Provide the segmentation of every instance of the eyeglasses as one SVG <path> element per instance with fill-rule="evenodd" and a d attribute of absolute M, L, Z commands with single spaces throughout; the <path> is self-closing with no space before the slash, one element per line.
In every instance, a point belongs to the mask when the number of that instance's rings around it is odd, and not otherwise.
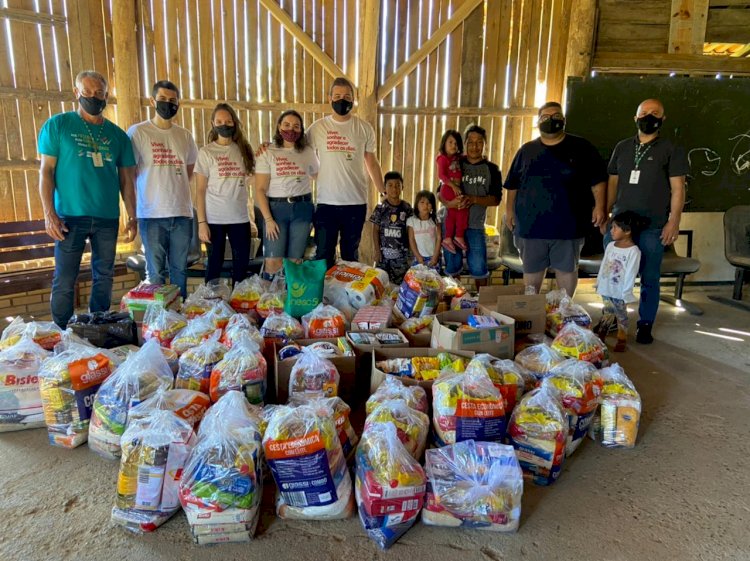
<path fill-rule="evenodd" d="M 540 116 L 539 115 L 538 122 L 545 122 L 551 119 L 559 120 L 563 120 L 565 116 L 561 113 L 556 113 L 551 115 L 547 114 L 544 114 Z"/>

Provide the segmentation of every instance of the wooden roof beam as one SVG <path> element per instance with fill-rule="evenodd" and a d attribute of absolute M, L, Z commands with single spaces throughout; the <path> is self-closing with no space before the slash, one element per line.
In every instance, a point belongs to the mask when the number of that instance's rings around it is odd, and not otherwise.
<path fill-rule="evenodd" d="M 439 27 L 422 45 L 419 49 L 415 52 L 401 65 L 397 69 L 385 82 L 378 90 L 377 95 L 378 101 L 382 101 L 386 96 L 406 78 L 406 76 L 443 42 L 449 34 L 453 32 L 484 0 L 464 0 L 461 5 L 446 22 Z"/>
<path fill-rule="evenodd" d="M 717 73 L 750 74 L 750 58 L 739 58 L 724 56 L 715 56 L 679 54 L 615 52 L 596 52 L 591 69 L 599 71 L 631 73 L 664 73 L 672 71 L 683 73 L 704 73 L 708 74 Z"/>
<path fill-rule="evenodd" d="M 697 55 L 703 53 L 703 48 L 706 41 L 706 34 L 709 4 L 709 0 L 672 0 L 668 48 L 668 53 Z"/>

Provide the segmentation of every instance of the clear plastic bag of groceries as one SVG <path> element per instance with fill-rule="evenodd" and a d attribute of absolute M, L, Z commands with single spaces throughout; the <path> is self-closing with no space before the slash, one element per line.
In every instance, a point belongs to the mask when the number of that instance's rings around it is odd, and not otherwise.
<path fill-rule="evenodd" d="M 74 448 L 86 442 L 88 434 L 94 396 L 101 384 L 114 370 L 114 363 L 108 353 L 95 347 L 71 343 L 65 345 L 65 350 L 46 359 L 39 372 L 39 386 L 45 421 L 47 425 L 50 444 L 67 448 Z"/>
<path fill-rule="evenodd" d="M 303 338 L 304 331 L 300 322 L 285 312 L 272 312 L 268 314 L 260 329 L 260 333 L 264 338 L 273 339 L 285 344 L 295 339 Z"/>
<path fill-rule="evenodd" d="M 567 359 L 556 366 L 542 381 L 542 386 L 552 386 L 560 393 L 563 405 L 568 416 L 569 429 L 565 455 L 570 456 L 581 443 L 598 408 L 601 398 L 602 381 L 598 371 L 591 363 L 574 359 Z"/>
<path fill-rule="evenodd" d="M 171 343 L 171 348 L 180 356 L 188 350 L 197 346 L 210 337 L 216 335 L 217 340 L 221 335 L 221 331 L 217 330 L 211 318 L 204 315 L 195 318 L 188 321 L 187 326 L 178 332 Z"/>
<path fill-rule="evenodd" d="M 566 357 L 573 358 L 591 363 L 598 368 L 601 368 L 609 363 L 609 356 L 607 347 L 596 334 L 574 322 L 564 324 L 551 344 L 552 347 Z"/>
<path fill-rule="evenodd" d="M 309 396 L 302 394 L 294 394 L 289 399 L 288 405 L 292 406 L 309 405 L 319 408 L 320 415 L 325 415 L 329 411 L 333 412 L 334 421 L 341 445 L 344 456 L 348 459 L 352 457 L 357 445 L 359 438 L 353 428 L 350 421 L 351 409 L 340 397 L 329 397 Z"/>
<path fill-rule="evenodd" d="M 563 299 L 569 299 L 569 297 L 566 290 L 563 288 L 549 291 L 545 296 L 546 304 L 546 312 L 550 313 L 559 308 L 560 305 Z"/>
<path fill-rule="evenodd" d="M 39 379 L 38 375 L 44 361 L 52 354 L 40 346 L 29 335 L 22 335 L 13 345 L 4 350 L 0 350 L 0 432 L 40 428 L 45 426 L 42 402 L 39 387 Z"/>
<path fill-rule="evenodd" d="M 158 389 L 152 396 L 130 409 L 128 416 L 128 422 L 146 417 L 156 410 L 171 411 L 194 427 L 203 419 L 211 404 L 209 396 L 201 392 L 187 389 Z"/>
<path fill-rule="evenodd" d="M 415 385 L 406 386 L 398 377 L 392 376 L 387 376 L 376 390 L 368 399 L 366 403 L 366 413 L 369 414 L 379 405 L 388 400 L 401 399 L 405 401 L 408 406 L 423 413 L 428 413 L 428 402 L 426 392 L 421 386 Z"/>
<path fill-rule="evenodd" d="M 555 309 L 547 313 L 546 324 L 547 332 L 554 338 L 564 325 L 568 323 L 575 323 L 584 328 L 590 329 L 592 321 L 590 316 L 586 310 L 581 305 L 574 303 L 571 298 L 567 297 L 561 299 L 559 306 Z"/>
<path fill-rule="evenodd" d="M 198 439 L 202 438 L 213 432 L 217 432 L 221 427 L 228 427 L 229 429 L 255 427 L 260 430 L 262 422 L 262 409 L 256 405 L 251 405 L 240 391 L 230 390 L 225 393 L 211 406 L 203 417 L 198 432 Z"/>
<path fill-rule="evenodd" d="M 14 319 L 6 328 L 3 332 L 2 338 L 0 338 L 0 349 L 8 348 L 18 342 L 23 335 L 30 337 L 33 341 L 47 351 L 52 351 L 58 343 L 62 340 L 63 330 L 53 322 L 49 321 L 32 321 L 25 324 L 20 316 Z"/>
<path fill-rule="evenodd" d="M 540 379 L 547 374 L 558 364 L 562 362 L 565 358 L 562 354 L 548 345 L 541 343 L 527 347 L 517 354 L 514 360 L 517 364 L 524 368 L 538 379 Z"/>
<path fill-rule="evenodd" d="M 159 389 L 169 390 L 173 383 L 173 375 L 157 341 L 153 339 L 145 343 L 138 352 L 130 353 L 123 364 L 117 367 L 113 374 L 102 383 L 94 398 L 89 430 L 89 448 L 104 458 L 115 460 L 120 458 L 120 439 L 126 428 L 129 410 L 151 396 Z"/>
<path fill-rule="evenodd" d="M 506 416 L 509 416 L 518 401 L 525 392 L 527 387 L 532 388 L 536 385 L 536 377 L 521 366 L 509 359 L 498 359 L 486 353 L 476 354 L 469 364 L 475 361 L 483 365 L 495 386 L 503 397 L 505 406 Z"/>
<path fill-rule="evenodd" d="M 370 426 L 364 432 L 356 456 L 356 467 L 355 494 L 361 523 L 368 535 L 382 549 L 386 549 L 393 545 L 414 523 L 423 505 L 426 486 L 426 476 L 422 467 L 409 453 L 399 439 L 394 426 L 386 423 L 379 423 Z"/>
<path fill-rule="evenodd" d="M 21 338 L 27 325 L 21 316 L 17 316 L 4 328 L 0 337 L 0 350 L 4 350 L 9 348 L 16 344 Z"/>
<path fill-rule="evenodd" d="M 264 453 L 279 491 L 277 499 L 277 515 L 283 519 L 328 520 L 346 518 L 354 514 L 354 500 L 351 480 L 336 429 L 332 410 L 321 412 L 320 406 L 302 405 L 298 407 L 280 406 L 274 410 L 263 437 Z"/>
<path fill-rule="evenodd" d="M 348 323 L 345 317 L 339 310 L 332 306 L 321 303 L 308 313 L 302 316 L 302 324 L 306 338 L 311 339 L 320 339 L 342 337 L 346 335 L 347 325 Z"/>
<path fill-rule="evenodd" d="M 154 409 L 144 417 L 131 419 L 121 441 L 122 452 L 118 477 L 115 504 L 112 510 L 112 521 L 135 533 L 152 532 L 180 509 L 179 492 L 179 482 L 188 457 L 196 441 L 192 425 L 169 410 Z"/>
<path fill-rule="evenodd" d="M 500 442 L 505 437 L 506 417 L 503 397 L 493 383 L 483 365 L 477 361 L 468 365 L 464 373 L 453 372 L 449 369 L 444 370 L 433 385 L 433 426 L 437 443 L 441 446 L 453 444 L 465 440 L 478 440 L 492 442 Z"/>
<path fill-rule="evenodd" d="M 246 314 L 242 313 L 237 313 L 230 318 L 221 336 L 220 342 L 230 349 L 231 349 L 236 339 L 245 334 L 255 341 L 261 350 L 264 344 L 264 340 L 258 329 Z"/>
<path fill-rule="evenodd" d="M 175 311 L 164 308 L 161 303 L 148 304 L 142 325 L 142 337 L 145 342 L 153 338 L 162 346 L 167 348 L 171 348 L 171 344 L 176 335 L 183 329 L 187 327 L 188 321 L 186 317 L 180 314 Z"/>
<path fill-rule="evenodd" d="M 180 356 L 178 373 L 175 379 L 175 389 L 187 389 L 199 391 L 209 395 L 211 374 L 214 368 L 224 357 L 229 350 L 219 342 L 220 333 L 217 331 L 195 346 L 186 349 Z M 199 321 L 204 318 L 199 318 L 192 321 Z"/>
<path fill-rule="evenodd" d="M 425 507 L 422 512 L 422 521 L 429 525 L 448 526 L 464 526 L 498 532 L 515 532 L 518 528 L 521 511 L 521 502 L 523 490 L 523 476 L 513 447 L 493 442 L 479 442 L 468 440 L 453 445 L 437 449 L 431 449 L 426 452 L 425 468 L 428 478 L 428 488 Z"/>
<path fill-rule="evenodd" d="M 395 305 L 396 316 L 404 318 L 420 317 L 434 314 L 437 306 L 444 296 L 445 285 L 441 276 L 434 270 L 424 265 L 417 265 L 410 268 L 406 273 L 400 287 Z"/>
<path fill-rule="evenodd" d="M 315 395 L 323 397 L 330 397 L 337 396 L 340 377 L 337 369 L 332 362 L 313 350 L 303 346 L 300 354 L 291 371 L 289 381 L 289 396 L 299 393 L 307 395 Z"/>
<path fill-rule="evenodd" d="M 409 453 L 418 461 L 423 455 L 430 426 L 430 420 L 426 414 L 412 408 L 402 399 L 382 401 L 365 419 L 365 429 L 376 424 L 391 424 L 396 427 L 398 437 Z"/>
<path fill-rule="evenodd" d="M 568 423 L 567 414 L 562 404 L 561 396 L 554 386 L 543 385 L 524 395 L 512 413 L 507 431 L 511 443 L 515 449 L 525 478 L 536 484 L 545 486 L 553 484 L 559 477 L 565 456 L 565 449 L 568 432 Z"/>
<path fill-rule="evenodd" d="M 237 314 L 230 305 L 223 300 L 218 300 L 213 303 L 211 308 L 206 312 L 205 316 L 211 320 L 215 329 L 219 329 L 223 330 L 227 325 L 231 317 Z"/>
<path fill-rule="evenodd" d="M 261 352 L 257 343 L 251 339 L 248 333 L 241 333 L 235 341 L 234 345 L 213 368 L 210 377 L 209 395 L 214 403 L 227 392 L 233 390 L 237 390 L 243 393 L 249 403 L 263 407 L 267 384 L 267 363 Z"/>
<path fill-rule="evenodd" d="M 261 296 L 256 306 L 256 311 L 261 318 L 267 318 L 272 314 L 280 314 L 284 312 L 284 307 L 286 296 L 286 285 L 284 279 L 277 276 L 270 284 L 266 290 Z"/>
<path fill-rule="evenodd" d="M 255 310 L 256 307 L 263 293 L 267 290 L 269 283 L 260 278 L 258 275 L 253 275 L 236 284 L 230 298 L 229 303 L 236 312 L 241 313 L 246 313 Z"/>
<path fill-rule="evenodd" d="M 615 448 L 633 448 L 636 443 L 642 406 L 640 396 L 633 383 L 619 364 L 616 363 L 599 371 L 602 385 L 600 407 L 592 419 L 589 429 L 589 436 L 606 447 Z"/>

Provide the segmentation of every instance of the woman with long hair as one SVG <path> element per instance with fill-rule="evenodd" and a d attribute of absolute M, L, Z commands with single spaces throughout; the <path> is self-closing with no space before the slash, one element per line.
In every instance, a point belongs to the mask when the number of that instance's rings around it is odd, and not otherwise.
<path fill-rule="evenodd" d="M 228 237 L 231 248 L 233 265 L 232 276 L 234 284 L 246 278 L 250 254 L 251 232 L 248 204 L 248 177 L 254 174 L 255 161 L 252 149 L 244 136 L 240 122 L 235 111 L 228 103 L 218 103 L 211 116 L 211 129 L 208 135 L 208 143 L 200 149 L 194 171 L 196 178 L 197 194 L 196 198 L 200 240 L 208 245 L 208 260 L 205 278 L 208 281 L 219 277 L 223 266 L 225 241 Z"/>
<path fill-rule="evenodd" d="M 310 179 L 317 177 L 319 163 L 314 151 L 306 142 L 303 120 L 300 114 L 293 110 L 288 110 L 279 115 L 273 141 L 258 157 L 255 181 L 255 203 L 262 214 L 264 222 L 264 276 L 270 280 L 281 270 L 284 257 L 299 261 L 304 257 L 313 219 L 314 207 L 312 200 L 312 188 Z"/>

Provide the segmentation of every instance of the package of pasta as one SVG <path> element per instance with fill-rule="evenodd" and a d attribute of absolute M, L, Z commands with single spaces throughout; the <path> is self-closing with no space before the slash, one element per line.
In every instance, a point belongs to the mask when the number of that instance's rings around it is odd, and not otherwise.
<path fill-rule="evenodd" d="M 253 275 L 236 284 L 231 294 L 229 302 L 232 308 L 239 313 L 246 313 L 255 309 L 262 295 L 266 290 L 269 283 L 260 278 L 258 275 Z"/>
<path fill-rule="evenodd" d="M 586 310 L 580 305 L 574 303 L 571 298 L 564 297 L 557 308 L 547 313 L 546 324 L 546 330 L 551 337 L 555 337 L 564 325 L 570 323 L 574 323 L 586 329 L 590 329 L 592 321 L 590 316 Z"/>
<path fill-rule="evenodd" d="M 117 367 L 113 374 L 102 383 L 94 398 L 88 438 L 89 448 L 106 459 L 118 459 L 120 455 L 120 439 L 126 428 L 129 410 L 155 393 L 159 389 L 166 390 L 171 388 L 173 381 L 172 372 L 156 340 L 149 340 L 138 352 L 130 353 L 123 364 Z"/>
<path fill-rule="evenodd" d="M 372 425 L 365 430 L 356 454 L 356 462 L 355 495 L 361 523 L 370 538 L 382 549 L 386 549 L 393 545 L 414 523 L 423 505 L 426 486 L 426 476 L 422 467 L 409 453 L 398 438 L 395 427 L 389 424 L 381 423 Z"/>
<path fill-rule="evenodd" d="M 121 440 L 121 454 L 115 502 L 112 512 L 112 521 L 135 533 L 152 532 L 180 509 L 179 484 L 187 459 L 196 439 L 192 426 L 186 421 L 170 411 L 155 409 L 144 417 L 130 420 Z"/>
<path fill-rule="evenodd" d="M 28 336 L 24 335 L 12 346 L 0 352 L 0 432 L 5 432 L 44 427 L 45 423 L 39 387 L 39 374 L 43 362 L 49 357 L 50 353 L 37 344 Z"/>
<path fill-rule="evenodd" d="M 434 315 L 429 315 L 416 318 L 407 318 L 399 327 L 400 330 L 411 335 L 415 335 L 431 328 L 434 319 Z"/>
<path fill-rule="evenodd" d="M 560 330 L 550 346 L 555 349 L 563 355 L 567 357 L 589 362 L 598 368 L 608 365 L 609 359 L 608 350 L 606 346 L 597 335 L 590 330 L 582 327 L 575 323 L 566 323 Z"/>
<path fill-rule="evenodd" d="M 266 318 L 273 314 L 280 314 L 284 313 L 284 305 L 286 297 L 286 287 L 284 279 L 277 276 L 270 284 L 259 300 L 256 306 L 256 312 L 262 318 Z"/>
<path fill-rule="evenodd" d="M 221 334 L 221 330 L 216 329 L 215 325 L 211 318 L 204 315 L 188 321 L 187 325 L 175 335 L 171 342 L 170 348 L 176 352 L 180 356 L 190 349 L 192 349 L 211 337 L 220 338 Z"/>
<path fill-rule="evenodd" d="M 219 329 L 223 330 L 227 326 L 229 321 L 232 316 L 236 315 L 236 313 L 228 303 L 222 300 L 218 300 L 213 303 L 211 308 L 206 312 L 205 317 L 211 321 L 215 329 Z"/>
<path fill-rule="evenodd" d="M 405 401 L 409 407 L 423 413 L 428 413 L 428 402 L 426 392 L 421 386 L 415 385 L 406 386 L 397 377 L 387 376 L 376 390 L 368 399 L 366 403 L 366 413 L 369 414 L 379 405 L 386 401 L 398 399 Z"/>
<path fill-rule="evenodd" d="M 347 324 L 346 319 L 342 313 L 332 306 L 324 304 L 319 304 L 310 312 L 302 316 L 302 324 L 306 338 L 311 339 L 320 339 L 342 337 L 346 336 Z"/>
<path fill-rule="evenodd" d="M 308 404 L 318 408 L 321 415 L 328 414 L 328 411 L 332 411 L 335 425 L 341 443 L 343 455 L 348 459 L 352 458 L 359 439 L 350 422 L 351 408 L 339 397 L 334 397 L 326 398 L 315 396 L 307 396 L 303 394 L 295 394 L 290 397 L 288 405 L 293 406 L 298 406 Z"/>
<path fill-rule="evenodd" d="M 300 354 L 291 371 L 289 382 L 289 396 L 299 393 L 311 396 L 332 397 L 338 395 L 338 387 L 340 380 L 340 376 L 336 367 L 328 360 L 311 348 L 303 347 Z"/>
<path fill-rule="evenodd" d="M 503 397 L 506 415 L 506 417 L 510 416 L 516 404 L 526 390 L 527 384 L 532 385 L 536 385 L 536 378 L 514 362 L 508 359 L 498 359 L 486 353 L 476 355 L 470 362 L 469 367 L 473 363 L 480 363 L 485 369 L 493 383 Z"/>
<path fill-rule="evenodd" d="M 347 518 L 354 513 L 354 504 L 351 480 L 333 418 L 333 413 L 330 409 L 322 412 L 320 406 L 302 405 L 297 407 L 280 406 L 274 410 L 263 438 L 264 453 L 279 492 L 277 499 L 277 515 L 283 519 L 329 520 Z"/>
<path fill-rule="evenodd" d="M 365 422 L 365 429 L 374 424 L 391 424 L 396 427 L 398 437 L 409 453 L 417 460 L 421 458 L 424 451 L 430 426 L 429 416 L 408 406 L 406 402 L 400 399 L 385 401 L 373 409 L 368 415 Z"/>
<path fill-rule="evenodd" d="M 540 379 L 551 371 L 554 367 L 566 358 L 557 351 L 544 343 L 539 343 L 525 348 L 521 352 L 517 354 L 514 360 L 517 364 L 525 369 L 538 379 Z"/>
<path fill-rule="evenodd" d="M 466 527 L 499 532 L 515 532 L 519 526 L 523 488 L 523 475 L 513 447 L 497 443 L 468 440 L 453 445 L 427 451 L 425 465 L 428 480 L 425 504 L 422 513 L 422 521 L 427 525 L 458 527 Z"/>
<path fill-rule="evenodd" d="M 453 444 L 466 440 L 477 440 L 491 442 L 501 442 L 505 435 L 506 421 L 504 401 L 502 396 L 491 380 L 484 366 L 480 363 L 474 362 L 469 365 L 464 373 L 443 372 L 433 385 L 433 423 L 436 441 L 441 446 Z"/>
<path fill-rule="evenodd" d="M 263 407 L 267 383 L 267 363 L 256 342 L 251 339 L 247 333 L 241 333 L 233 346 L 213 368 L 210 377 L 210 386 L 209 395 L 214 403 L 228 391 L 235 390 L 242 392 L 249 403 Z"/>
<path fill-rule="evenodd" d="M 272 311 L 265 319 L 260 329 L 260 334 L 267 339 L 273 339 L 280 343 L 286 344 L 295 339 L 303 338 L 304 331 L 299 321 L 284 312 L 277 313 Z"/>
<path fill-rule="evenodd" d="M 231 349 L 237 339 L 247 334 L 262 350 L 264 344 L 264 340 L 258 329 L 245 313 L 237 313 L 230 318 L 220 338 L 220 342 Z"/>
<path fill-rule="evenodd" d="M 558 479 L 565 457 L 565 449 L 568 432 L 568 424 L 567 415 L 563 407 L 560 394 L 554 387 L 544 385 L 524 395 L 512 413 L 508 428 L 508 435 L 515 450 L 525 478 L 538 485 L 551 485 Z"/>
<path fill-rule="evenodd" d="M 216 333 L 198 345 L 188 349 L 180 356 L 178 373 L 175 379 L 175 388 L 199 391 L 209 395 L 211 375 L 214 368 L 224 357 L 228 350 L 218 340 L 220 336 Z"/>
<path fill-rule="evenodd" d="M 589 430 L 589 436 L 594 440 L 609 448 L 635 448 L 641 413 L 641 398 L 633 383 L 627 376 L 621 366 L 615 363 L 609 367 L 602 369 L 599 373 L 602 385 L 600 406 L 593 418 Z"/>
<path fill-rule="evenodd" d="M 39 375 L 39 385 L 45 421 L 47 426 L 50 444 L 67 448 L 74 448 L 86 442 L 94 397 L 102 382 L 112 374 L 114 366 L 111 358 L 100 349 L 83 345 L 69 344 L 67 349 L 44 360 Z"/>
<path fill-rule="evenodd" d="M 404 318 L 420 317 L 434 314 L 437 307 L 443 296 L 444 288 L 443 280 L 437 272 L 424 265 L 416 265 L 408 270 L 401 284 L 395 306 L 395 310 Z"/>
<path fill-rule="evenodd" d="M 188 325 L 186 317 L 172 310 L 166 309 L 159 303 L 150 304 L 145 313 L 142 328 L 142 337 L 145 342 L 151 339 L 155 339 L 161 347 L 171 348 L 172 341 L 178 333 Z"/>
<path fill-rule="evenodd" d="M 553 386 L 559 393 L 568 418 L 568 435 L 566 445 L 566 455 L 570 456 L 581 443 L 598 408 L 601 400 L 601 378 L 596 368 L 590 363 L 573 359 L 567 359 L 556 366 L 542 381 L 542 386 Z"/>
<path fill-rule="evenodd" d="M 132 407 L 128 414 L 128 421 L 145 417 L 155 410 L 171 411 L 195 428 L 203 418 L 211 404 L 209 396 L 201 392 L 187 389 L 158 389 L 151 397 Z"/>

